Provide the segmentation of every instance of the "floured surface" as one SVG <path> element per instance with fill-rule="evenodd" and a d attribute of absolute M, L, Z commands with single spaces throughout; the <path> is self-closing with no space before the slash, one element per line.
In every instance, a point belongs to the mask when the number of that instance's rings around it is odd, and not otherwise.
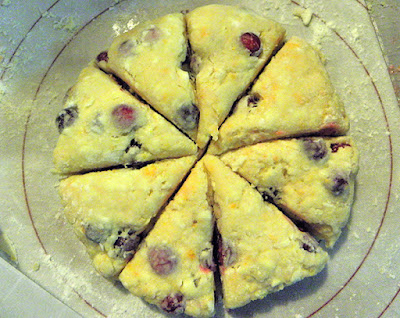
<path fill-rule="evenodd" d="M 54 120 L 61 108 L 64 95 L 77 78 L 79 71 L 103 49 L 109 46 L 115 34 L 131 28 L 138 22 L 166 14 L 207 4 L 213 1 L 169 1 L 158 7 L 161 2 L 105 1 L 88 8 L 80 1 L 61 1 L 54 4 L 48 0 L 42 3 L 42 18 L 36 11 L 33 19 L 26 10 L 26 26 L 19 20 L 1 36 L 12 36 L 12 50 L 4 49 L 6 42 L 0 42 L 3 59 L 0 71 L 0 146 L 1 162 L 0 177 L 4 180 L 0 186 L 1 210 L 0 227 L 12 241 L 17 251 L 20 270 L 82 315 L 89 317 L 164 317 L 162 313 L 95 273 L 81 243 L 71 234 L 73 229 L 65 222 L 56 188 L 57 178 L 51 173 L 52 153 L 58 135 Z M 400 124 L 400 114 L 388 73 L 365 6 L 357 0 L 317 1 L 262 0 L 246 2 L 246 6 L 284 25 L 289 34 L 302 37 L 319 48 L 325 57 L 327 70 L 345 105 L 351 124 L 350 134 L 354 139 L 360 151 L 360 170 L 357 177 L 356 198 L 350 223 L 334 249 L 327 269 L 317 276 L 298 283 L 266 298 L 229 313 L 224 312 L 221 303 L 216 304 L 218 317 L 328 317 L 376 317 L 384 311 L 393 316 L 400 311 L 400 302 L 397 298 L 400 269 L 396 266 L 400 261 L 398 235 L 400 228 L 396 213 L 399 197 L 399 172 L 400 136 L 397 128 Z M 0 14 L 15 15 L 23 1 L 11 1 L 9 5 L 0 7 Z M 65 16 L 69 12 L 81 12 L 66 21 L 65 27 L 60 28 L 56 18 Z M 25 37 L 15 30 L 29 30 L 29 36 Z M 310 11 L 314 14 L 308 22 Z"/>

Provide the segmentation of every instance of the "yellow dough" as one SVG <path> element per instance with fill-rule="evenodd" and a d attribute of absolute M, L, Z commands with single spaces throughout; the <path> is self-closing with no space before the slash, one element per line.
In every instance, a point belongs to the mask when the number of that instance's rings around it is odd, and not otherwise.
<path fill-rule="evenodd" d="M 191 316 L 200 317 L 211 317 L 214 313 L 214 287 L 213 260 L 211 240 L 213 232 L 213 220 L 211 207 L 209 203 L 209 184 L 207 175 L 204 169 L 202 161 L 199 161 L 180 190 L 162 213 L 154 228 L 146 238 L 133 258 L 124 269 L 119 277 L 124 286 L 135 295 L 142 297 L 147 301 L 160 307 L 168 313 L 184 313 Z"/>
<path fill-rule="evenodd" d="M 332 247 L 340 235 L 349 218 L 354 194 L 354 181 L 358 168 L 358 153 L 351 137 L 338 137 L 336 138 L 312 138 L 280 140 L 257 144 L 228 152 L 220 157 L 223 162 L 255 186 L 267 199 L 271 200 L 295 219 L 306 222 L 306 226 L 313 234 L 326 241 L 326 246 Z"/>
<path fill-rule="evenodd" d="M 345 135 L 349 128 L 349 119 L 317 51 L 303 40 L 295 36 L 284 42 L 285 30 L 281 25 L 243 7 L 214 4 L 200 7 L 186 13 L 175 13 L 139 23 L 130 31 L 116 36 L 109 48 L 82 70 L 76 83 L 68 92 L 56 121 L 60 135 L 53 154 L 55 171 L 61 178 L 59 190 L 67 221 L 88 252 L 94 267 L 101 275 L 123 285 L 129 292 L 166 312 L 196 317 L 224 316 L 220 303 L 215 309 L 215 291 L 221 285 L 224 305 L 227 310 L 243 306 L 322 271 L 330 257 L 312 236 L 324 241 L 324 247 L 332 248 L 349 220 L 354 197 L 355 179 L 358 169 L 358 153 L 352 138 Z M 142 316 L 133 307 L 131 315 Z"/>
<path fill-rule="evenodd" d="M 221 5 L 210 5 L 197 8 L 187 14 L 187 20 L 189 41 L 194 54 L 192 58 L 192 65 L 196 73 L 196 91 L 200 114 L 199 129 L 196 141 L 200 148 L 204 148 L 210 137 L 218 139 L 218 128 L 230 111 L 235 101 L 247 88 L 265 64 L 272 53 L 280 44 L 283 39 L 285 31 L 279 24 L 260 16 L 245 8 Z M 249 51 L 240 40 L 244 33 L 252 33 L 259 39 L 261 46 L 259 50 L 255 52 Z"/>
<path fill-rule="evenodd" d="M 62 174 L 68 174 L 119 165 L 125 165 L 137 162 L 145 162 L 157 159 L 172 158 L 196 154 L 197 148 L 193 142 L 158 114 L 135 98 L 127 91 L 121 88 L 113 78 L 91 65 L 82 71 L 77 82 L 69 92 L 65 105 L 65 110 L 61 112 L 57 120 L 61 133 L 54 152 L 54 159 L 56 172 Z"/>
<path fill-rule="evenodd" d="M 59 190 L 65 210 L 66 219 L 71 223 L 78 238 L 84 243 L 97 271 L 106 277 L 116 277 L 135 252 L 140 236 L 182 180 L 194 163 L 196 156 L 189 156 L 184 158 L 164 160 L 136 170 L 132 169 L 122 169 L 89 173 L 84 175 L 71 176 L 61 181 Z"/>
<path fill-rule="evenodd" d="M 204 164 L 210 175 L 214 192 L 214 211 L 217 222 L 217 227 L 221 237 L 220 248 L 220 268 L 222 283 L 224 304 L 226 308 L 234 308 L 242 306 L 253 300 L 264 298 L 267 294 L 277 291 L 306 277 L 315 275 L 323 269 L 328 259 L 328 254 L 319 247 L 317 242 L 306 233 L 302 232 L 272 204 L 264 201 L 261 195 L 246 181 L 221 162 L 217 157 L 206 155 L 204 159 Z"/>
<path fill-rule="evenodd" d="M 131 30 L 115 38 L 107 53 L 108 59 L 99 61 L 100 67 L 115 74 L 122 79 L 139 95 L 158 111 L 184 131 L 192 138 L 196 136 L 198 121 L 198 109 L 196 105 L 194 89 L 188 72 L 182 70 L 182 63 L 186 60 L 187 52 L 186 27 L 183 14 L 176 13 L 164 16 L 158 19 L 141 23 Z"/>
<path fill-rule="evenodd" d="M 333 135 L 342 135 L 348 130 L 349 122 L 344 110 L 344 106 L 335 92 L 317 52 L 303 40 L 297 37 L 292 37 L 277 54 L 267 66 L 254 85 L 249 94 L 240 100 L 233 113 L 224 123 L 220 129 L 219 139 L 211 144 L 209 151 L 215 154 L 220 153 L 243 146 L 272 139 L 287 137 L 302 136 L 310 134 Z"/>

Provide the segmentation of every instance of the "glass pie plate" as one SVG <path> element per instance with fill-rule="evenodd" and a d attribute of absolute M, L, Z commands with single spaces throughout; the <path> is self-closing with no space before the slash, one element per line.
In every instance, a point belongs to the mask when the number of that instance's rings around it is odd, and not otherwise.
<path fill-rule="evenodd" d="M 304 280 L 237 310 L 225 311 L 220 300 L 216 303 L 217 317 L 400 317 L 399 285 L 400 279 L 400 225 L 398 213 L 400 170 L 400 112 L 388 69 L 370 15 L 370 7 L 362 0 L 315 0 L 179 1 L 113 1 L 45 0 L 39 1 L 4 0 L 0 4 L 0 179 L 0 229 L 10 239 L 18 257 L 17 269 L 28 279 L 34 282 L 79 315 L 86 317 L 165 317 L 163 313 L 130 294 L 119 285 L 105 280 L 94 271 L 82 245 L 73 234 L 63 215 L 57 191 L 57 177 L 52 172 L 52 154 L 58 135 L 54 120 L 61 108 L 63 97 L 70 86 L 75 82 L 80 70 L 101 51 L 108 47 L 114 36 L 133 27 L 139 22 L 159 16 L 211 3 L 240 4 L 283 24 L 289 35 L 297 35 L 304 38 L 321 50 L 326 60 L 326 66 L 333 83 L 344 102 L 351 121 L 350 135 L 354 137 L 360 152 L 360 169 L 357 177 L 356 194 L 351 219 L 335 248 L 329 251 L 331 258 L 326 269 L 318 275 Z M 29 317 L 29 306 L 48 306 L 34 301 L 37 295 L 35 290 L 12 290 L 11 285 L 10 290 L 0 293 L 0 316 L 13 317 L 10 308 L 28 308 L 21 317 Z M 22 292 L 29 293 L 31 302 L 26 302 L 17 296 Z M 56 310 L 41 317 L 62 315 Z M 11 292 L 18 294 L 10 299 Z"/>

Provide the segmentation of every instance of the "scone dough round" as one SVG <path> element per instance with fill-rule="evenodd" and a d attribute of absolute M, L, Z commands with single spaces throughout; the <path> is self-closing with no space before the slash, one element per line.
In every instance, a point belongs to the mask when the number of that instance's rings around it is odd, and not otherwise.
<path fill-rule="evenodd" d="M 239 307 L 322 271 L 330 257 L 314 238 L 324 241 L 325 247 L 332 248 L 349 220 L 354 195 L 355 179 L 358 168 L 358 154 L 354 141 L 348 136 L 349 122 L 344 106 L 334 88 L 317 51 L 305 41 L 295 36 L 284 42 L 285 30 L 281 25 L 242 7 L 213 4 L 197 8 L 187 13 L 175 13 L 142 23 L 115 38 L 108 50 L 101 52 L 80 74 L 77 82 L 68 92 L 56 123 L 60 135 L 54 153 L 55 172 L 61 176 L 59 190 L 67 219 L 78 238 L 84 244 L 96 270 L 106 278 L 120 281 L 130 292 L 167 312 L 198 317 L 212 317 L 215 310 L 215 277 L 221 277 L 224 307 L 228 309 Z"/>

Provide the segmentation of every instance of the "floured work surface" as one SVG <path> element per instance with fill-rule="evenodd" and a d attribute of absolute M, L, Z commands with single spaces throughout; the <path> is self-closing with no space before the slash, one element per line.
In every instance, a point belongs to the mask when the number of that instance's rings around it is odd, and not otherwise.
<path fill-rule="evenodd" d="M 332 254 L 328 269 L 313 279 L 305 280 L 279 293 L 229 314 L 222 312 L 222 307 L 217 307 L 218 316 L 244 316 L 252 313 L 256 316 L 281 316 L 296 317 L 307 316 L 317 311 L 322 315 L 343 315 L 376 316 L 385 309 L 397 291 L 395 279 L 398 274 L 392 256 L 397 249 L 396 242 L 390 242 L 390 234 L 396 231 L 396 223 L 391 221 L 398 180 L 393 178 L 392 163 L 396 161 L 398 135 L 390 129 L 398 122 L 399 115 L 393 99 L 393 91 L 384 68 L 384 63 L 364 6 L 356 1 L 331 4 L 315 2 L 304 4 L 314 15 L 306 28 L 307 12 L 293 2 L 274 1 L 250 3 L 249 7 L 283 24 L 290 35 L 297 35 L 320 47 L 327 60 L 326 66 L 333 82 L 344 102 L 351 121 L 350 135 L 354 137 L 359 148 L 361 158 L 356 197 L 351 222 Z M 107 47 L 116 30 L 134 25 L 139 20 L 122 12 L 134 12 L 143 20 L 185 8 L 193 9 L 201 3 L 183 5 L 171 4 L 150 14 L 153 3 L 144 5 L 121 2 L 115 9 L 103 13 L 94 21 L 89 20 L 101 12 L 101 8 L 93 8 L 96 12 L 87 12 L 78 23 L 82 25 L 90 21 L 65 48 L 54 39 L 54 47 L 58 48 L 57 54 L 42 61 L 30 69 L 25 59 L 30 45 L 40 51 L 37 44 L 25 42 L 20 51 L 21 60 L 14 58 L 14 68 L 3 79 L 6 89 L 2 105 L 22 105 L 17 114 L 4 107 L 5 120 L 12 126 L 10 133 L 23 137 L 25 130 L 25 110 L 32 111 L 26 127 L 26 143 L 13 145 L 6 151 L 16 158 L 15 170 L 4 171 L 5 176 L 17 180 L 23 156 L 23 185 L 19 177 L 14 189 L 8 190 L 5 208 L 8 218 L 1 221 L 2 228 L 11 233 L 19 258 L 21 270 L 83 315 L 130 316 L 154 317 L 158 312 L 95 274 L 80 243 L 73 237 L 61 214 L 58 195 L 55 188 L 56 178 L 48 171 L 51 166 L 51 153 L 57 137 L 53 121 L 60 108 L 60 101 L 80 70 L 93 58 L 92 54 Z M 47 33 L 55 36 L 62 31 L 66 43 L 71 35 L 67 30 L 57 30 L 52 23 L 47 23 Z M 88 41 L 101 30 L 106 36 L 95 43 Z M 372 296 L 367 291 L 375 286 L 388 286 Z M 36 84 L 25 88 L 24 95 L 17 93 L 27 80 Z M 45 36 L 38 31 L 31 34 L 32 40 Z M 376 282 L 367 276 L 372 272 L 378 272 Z M 23 82 L 15 73 L 18 69 L 25 75 Z M 61 6 L 54 8 L 53 16 L 60 15 Z M 23 194 L 25 188 L 31 223 Z M 39 58 L 29 54 L 30 62 Z M 19 119 L 17 127 L 9 123 Z M 348 29 L 349 21 L 353 21 L 353 28 Z M 14 166 L 6 161 L 4 166 Z M 39 240 L 34 240 L 36 230 Z M 75 52 L 82 52 L 78 58 Z M 367 40 L 371 44 L 366 48 Z"/>

